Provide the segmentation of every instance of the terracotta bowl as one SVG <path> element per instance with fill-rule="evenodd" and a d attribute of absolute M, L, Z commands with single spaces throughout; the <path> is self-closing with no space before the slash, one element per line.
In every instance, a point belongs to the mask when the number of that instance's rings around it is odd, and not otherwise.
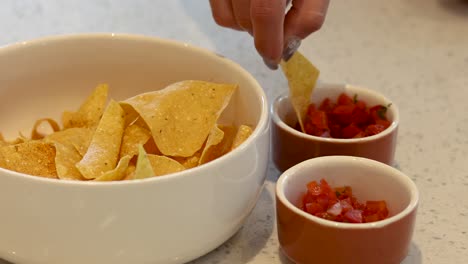
<path fill-rule="evenodd" d="M 282 174 L 277 182 L 276 195 L 277 224 L 279 241 L 282 249 L 286 256 L 297 263 L 370 264 L 396 264 L 401 262 L 407 255 L 411 241 L 414 227 L 419 196 L 417 188 L 410 178 L 396 169 L 385 164 L 368 159 L 348 156 L 326 156 L 305 161 L 291 168 Z M 319 181 L 323 177 L 332 187 L 351 186 L 354 194 L 360 202 L 371 200 L 385 200 L 390 214 L 387 219 L 371 223 L 343 223 L 326 220 L 309 214 L 303 211 L 296 206 L 306 189 L 306 184 L 313 180 Z"/>
<path fill-rule="evenodd" d="M 389 165 L 393 165 L 397 138 L 397 132 L 399 124 L 399 116 L 398 109 L 395 103 L 378 93 L 372 90 L 356 86 L 339 84 L 319 84 L 313 92 L 312 102 L 318 104 L 327 97 L 334 100 L 343 92 L 352 97 L 357 94 L 360 99 L 366 102 L 369 107 L 378 104 L 386 105 L 393 104 L 388 109 L 387 116 L 392 123 L 389 128 L 376 135 L 362 138 L 348 139 L 340 139 L 319 137 L 306 134 L 294 129 L 297 119 L 287 94 L 276 98 L 272 105 L 272 155 L 273 161 L 277 168 L 282 172 L 295 165 L 307 159 L 323 156 L 336 155 L 358 156 L 375 160 L 385 163 Z"/>

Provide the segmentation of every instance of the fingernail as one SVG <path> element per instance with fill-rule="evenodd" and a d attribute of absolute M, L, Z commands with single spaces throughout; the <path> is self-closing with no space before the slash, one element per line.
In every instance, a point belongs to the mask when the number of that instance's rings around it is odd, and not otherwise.
<path fill-rule="evenodd" d="M 300 47 L 301 43 L 301 39 L 299 37 L 295 37 L 295 36 L 289 38 L 283 52 L 283 59 L 284 61 L 288 61 L 298 49 Z"/>
<path fill-rule="evenodd" d="M 274 70 L 278 69 L 278 64 L 271 60 L 264 58 L 263 59 L 263 60 L 266 66 L 272 70 Z"/>

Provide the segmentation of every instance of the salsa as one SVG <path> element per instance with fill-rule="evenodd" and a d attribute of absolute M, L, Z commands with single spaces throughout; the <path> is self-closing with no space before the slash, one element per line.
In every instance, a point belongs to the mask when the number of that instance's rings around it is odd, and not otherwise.
<path fill-rule="evenodd" d="M 306 133 L 310 135 L 322 137 L 347 139 L 356 138 L 360 138 L 378 134 L 388 128 L 391 124 L 387 117 L 387 109 L 392 105 L 377 105 L 370 107 L 363 101 L 358 99 L 356 94 L 353 98 L 342 92 L 334 103 L 329 97 L 323 100 L 318 107 L 314 104 L 310 104 L 304 121 L 304 128 Z M 297 123 L 296 129 L 301 130 Z"/>
<path fill-rule="evenodd" d="M 364 203 L 360 203 L 354 195 L 353 197 L 352 188 L 348 186 L 332 188 L 325 179 L 321 179 L 320 182 L 312 181 L 307 184 L 307 191 L 303 196 L 300 202 L 299 208 L 308 213 L 317 217 L 337 222 L 356 223 L 368 223 L 382 220 L 387 218 L 389 214 L 387 207 L 386 202 L 382 200 L 378 201 L 367 201 Z"/>

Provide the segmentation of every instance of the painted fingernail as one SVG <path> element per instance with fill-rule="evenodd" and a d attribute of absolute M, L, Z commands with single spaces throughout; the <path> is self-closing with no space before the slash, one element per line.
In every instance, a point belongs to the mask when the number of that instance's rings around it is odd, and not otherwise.
<path fill-rule="evenodd" d="M 278 64 L 273 61 L 272 61 L 268 59 L 264 58 L 263 60 L 266 66 L 272 70 L 274 70 L 278 69 Z"/>
<path fill-rule="evenodd" d="M 287 44 L 284 49 L 283 54 L 283 59 L 284 61 L 288 61 L 298 49 L 300 47 L 301 43 L 301 39 L 298 37 L 290 37 L 287 42 Z"/>

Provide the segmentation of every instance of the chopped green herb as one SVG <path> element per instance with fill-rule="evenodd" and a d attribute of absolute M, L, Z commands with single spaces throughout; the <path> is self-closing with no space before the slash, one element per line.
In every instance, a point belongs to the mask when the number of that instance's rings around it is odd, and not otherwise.
<path fill-rule="evenodd" d="M 341 193 L 339 191 L 335 191 L 335 193 L 337 197 L 341 196 Z"/>
<path fill-rule="evenodd" d="M 387 106 L 387 108 L 391 107 L 392 105 L 392 103 L 389 103 Z"/>
<path fill-rule="evenodd" d="M 386 116 L 387 108 L 386 106 L 381 106 L 380 109 L 377 110 L 377 113 L 380 118 L 384 120 L 386 120 Z"/>
<path fill-rule="evenodd" d="M 356 98 L 358 97 L 357 94 L 354 94 L 353 98 L 353 102 L 356 103 L 357 103 L 358 99 Z"/>

